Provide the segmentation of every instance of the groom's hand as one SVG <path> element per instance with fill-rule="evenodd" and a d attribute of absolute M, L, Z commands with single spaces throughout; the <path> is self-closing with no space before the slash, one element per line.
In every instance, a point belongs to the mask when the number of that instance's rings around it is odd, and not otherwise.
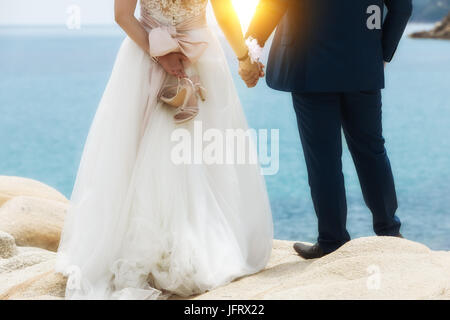
<path fill-rule="evenodd" d="M 239 74 L 243 80 L 249 88 L 255 87 L 259 80 L 259 78 L 264 76 L 264 65 L 260 63 L 252 63 L 249 57 L 245 60 L 240 62 L 239 65 Z"/>

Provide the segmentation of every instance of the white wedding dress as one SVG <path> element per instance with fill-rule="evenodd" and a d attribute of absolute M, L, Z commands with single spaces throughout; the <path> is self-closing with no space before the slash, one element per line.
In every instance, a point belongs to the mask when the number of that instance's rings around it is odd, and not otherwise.
<path fill-rule="evenodd" d="M 164 72 L 147 54 L 127 37 L 120 48 L 114 68 L 92 124 L 85 146 L 74 187 L 57 257 L 56 270 L 68 276 L 66 299 L 158 299 L 173 294 L 184 296 L 205 292 L 239 277 L 257 272 L 265 267 L 271 253 L 273 229 L 270 207 L 264 181 L 257 164 L 175 164 L 171 158 L 173 143 L 170 138 L 175 129 L 183 128 L 189 131 L 195 140 L 194 121 L 178 126 L 173 121 L 174 109 L 160 103 L 157 98 Z M 199 59 L 186 71 L 198 74 L 207 92 L 206 102 L 200 102 L 200 112 L 195 121 L 201 121 L 204 130 L 212 128 L 223 133 L 228 129 L 247 129 L 246 120 L 229 71 L 223 50 L 215 36 L 207 26 L 189 31 L 190 36 L 206 39 L 208 46 Z M 163 25 L 175 25 L 194 16 L 205 14 L 207 0 L 141 0 L 141 9 Z"/>

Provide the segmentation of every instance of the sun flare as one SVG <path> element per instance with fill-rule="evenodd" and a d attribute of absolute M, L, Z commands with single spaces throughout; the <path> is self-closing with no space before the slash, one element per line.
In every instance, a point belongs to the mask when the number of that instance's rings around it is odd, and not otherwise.
<path fill-rule="evenodd" d="M 259 0 L 232 0 L 233 5 L 239 17 L 242 27 L 245 30 L 243 31 L 247 30 L 252 18 Z"/>

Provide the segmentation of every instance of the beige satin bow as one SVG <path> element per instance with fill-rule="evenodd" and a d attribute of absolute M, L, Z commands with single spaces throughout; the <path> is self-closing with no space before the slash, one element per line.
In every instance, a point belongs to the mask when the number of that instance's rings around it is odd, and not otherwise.
<path fill-rule="evenodd" d="M 141 13 L 141 22 L 150 29 L 149 32 L 150 56 L 155 57 L 160 57 L 173 52 L 179 52 L 185 55 L 191 63 L 195 63 L 207 48 L 208 42 L 194 35 L 186 33 L 188 31 L 204 27 L 207 25 L 206 18 L 204 14 L 188 19 L 176 25 L 163 25 L 143 10 Z"/>

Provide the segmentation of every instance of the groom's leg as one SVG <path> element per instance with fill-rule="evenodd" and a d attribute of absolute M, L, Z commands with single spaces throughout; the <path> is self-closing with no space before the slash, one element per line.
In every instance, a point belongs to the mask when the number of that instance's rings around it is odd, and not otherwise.
<path fill-rule="evenodd" d="M 382 135 L 382 129 L 381 90 L 370 92 L 364 92 L 348 93 L 343 95 L 342 116 L 342 121 L 345 135 L 349 149 L 356 167 L 365 202 L 373 214 L 373 222 L 374 230 L 377 235 L 388 235 L 393 236 L 399 233 L 400 225 L 400 221 L 395 215 L 397 207 L 397 201 L 395 187 L 389 159 L 385 147 L 385 141 Z"/>
<path fill-rule="evenodd" d="M 293 102 L 297 117 L 298 126 L 308 172 L 308 176 L 314 208 L 318 219 L 319 231 L 318 242 L 324 252 L 328 253 L 335 250 L 350 239 L 346 226 L 347 209 L 341 160 L 342 152 L 340 104 L 340 95 L 332 93 L 315 93 L 301 94 L 293 93 Z"/>

